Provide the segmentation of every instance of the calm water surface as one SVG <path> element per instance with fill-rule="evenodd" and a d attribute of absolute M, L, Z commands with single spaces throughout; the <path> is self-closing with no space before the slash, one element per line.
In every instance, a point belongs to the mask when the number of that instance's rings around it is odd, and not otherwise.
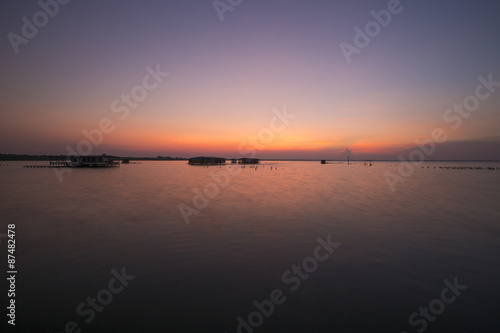
<path fill-rule="evenodd" d="M 1 233 L 6 233 L 8 223 L 16 223 L 17 252 L 16 332 L 65 332 L 66 323 L 74 321 L 82 332 L 415 332 L 426 325 L 425 332 L 500 332 L 500 286 L 500 171 L 474 170 L 443 170 L 433 166 L 482 166 L 499 167 L 500 163 L 456 162 L 428 162 L 391 192 L 384 175 L 385 171 L 397 172 L 396 162 L 377 162 L 372 166 L 338 164 L 322 165 L 318 162 L 267 162 L 257 168 L 192 167 L 181 161 L 167 162 L 143 162 L 110 169 L 75 169 L 59 182 L 52 169 L 24 169 L 23 164 L 49 164 L 45 162 L 8 162 L 8 167 L 0 167 L 0 193 Z M 105 305 L 84 315 L 77 314 L 77 307 L 106 288 L 113 277 L 111 271 L 123 269 L 135 278 Z M 318 237 L 326 240 L 329 235 L 332 242 L 341 243 L 328 259 L 308 268 L 311 273 L 288 273 L 288 281 L 281 276 L 308 257 L 314 257 Z M 274 289 L 282 290 L 284 302 L 275 306 L 269 317 L 251 313 L 257 310 L 253 302 L 268 300 Z M 433 301 L 441 298 L 445 279 L 453 283 L 455 278 L 468 288 L 448 304 Z M 197 197 L 198 214 L 191 215 L 187 224 L 178 206 L 182 204 L 195 208 L 193 199 L 206 188 L 209 192 L 208 206 Z M 417 315 L 412 327 L 408 318 L 421 307 L 428 308 L 431 302 L 437 314 Z M 258 327 L 239 327 L 238 317 L 256 322 Z M 230 170 L 232 175 L 218 180 L 224 187 L 215 186 L 214 175 L 226 174 Z M 0 237 L 2 257 L 6 257 L 6 240 Z M 107 302 L 105 292 L 99 295 Z"/>

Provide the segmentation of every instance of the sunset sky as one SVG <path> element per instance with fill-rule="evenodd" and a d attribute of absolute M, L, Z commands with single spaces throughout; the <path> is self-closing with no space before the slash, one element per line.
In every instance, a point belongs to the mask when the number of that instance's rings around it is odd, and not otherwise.
<path fill-rule="evenodd" d="M 478 110 L 462 117 L 460 126 L 443 118 L 447 110 L 476 94 L 480 76 L 500 83 L 500 5 L 498 1 L 416 0 L 401 1 L 398 14 L 392 14 L 391 22 L 348 62 L 340 47 L 342 41 L 355 46 L 355 26 L 362 28 L 375 18 L 369 12 L 387 10 L 388 1 L 333 1 L 329 0 L 295 1 L 276 0 L 266 1 L 244 0 L 220 18 L 211 0 L 173 1 L 70 1 L 59 8 L 27 43 L 18 44 L 17 55 L 9 37 L 10 32 L 22 37 L 23 16 L 33 23 L 33 16 L 42 9 L 36 1 L 11 1 L 2 3 L 0 26 L 4 38 L 1 44 L 0 153 L 35 154 L 66 154 L 86 138 L 82 131 L 98 131 L 102 119 L 109 119 L 114 129 L 102 134 L 102 143 L 92 145 L 92 154 L 104 153 L 125 156 L 175 156 L 218 155 L 224 157 L 243 157 L 252 145 L 247 138 L 271 133 L 270 124 L 277 112 L 286 112 L 295 116 L 266 142 L 258 141 L 257 158 L 338 159 L 348 147 L 354 158 L 393 159 L 416 148 L 415 140 L 429 139 L 434 128 L 442 128 L 448 137 L 428 159 L 500 159 L 500 85 L 492 92 L 483 86 L 479 91 L 490 96 L 481 100 Z M 126 115 L 111 108 L 114 101 L 143 83 L 148 67 L 170 73 Z"/>

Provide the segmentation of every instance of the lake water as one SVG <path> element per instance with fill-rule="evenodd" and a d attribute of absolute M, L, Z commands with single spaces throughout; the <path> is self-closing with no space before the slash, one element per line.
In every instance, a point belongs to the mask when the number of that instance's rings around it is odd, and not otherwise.
<path fill-rule="evenodd" d="M 24 164 L 44 165 L 49 162 L 1 162 L 9 165 L 0 167 L 0 193 L 1 233 L 7 233 L 7 224 L 16 223 L 16 332 L 141 332 L 418 332 L 500 332 L 500 171 L 442 169 L 438 166 L 500 167 L 500 163 L 472 162 L 427 162 L 391 192 L 384 175 L 386 171 L 397 172 L 397 162 L 376 162 L 370 168 L 362 163 L 322 165 L 318 162 L 266 162 L 256 168 L 193 167 L 182 161 L 152 161 L 106 169 L 75 169 L 59 182 L 53 169 L 25 169 Z M 6 238 L 0 238 L 2 257 L 6 258 Z M 2 283 L 2 304 L 7 306 L 5 294 L 9 287 Z M 121 282 L 114 276 L 124 272 L 128 276 Z M 94 309 L 89 302 L 97 298 Z"/>

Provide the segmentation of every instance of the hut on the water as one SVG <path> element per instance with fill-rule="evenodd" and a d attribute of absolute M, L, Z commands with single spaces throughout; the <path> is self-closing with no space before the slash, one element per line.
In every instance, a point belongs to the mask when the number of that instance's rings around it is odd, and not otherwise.
<path fill-rule="evenodd" d="M 242 164 L 259 164 L 260 162 L 260 160 L 255 158 L 241 158 L 239 163 Z"/>
<path fill-rule="evenodd" d="M 191 165 L 221 165 L 226 163 L 226 159 L 225 158 L 215 157 L 207 157 L 199 156 L 201 157 L 196 157 L 190 158 L 188 163 Z"/>
<path fill-rule="evenodd" d="M 50 162 L 49 165 L 55 167 L 115 167 L 119 166 L 119 162 L 115 161 L 120 159 L 119 157 L 104 154 L 100 155 L 87 155 L 79 156 L 81 155 L 66 156 L 64 160 L 60 161 Z"/>

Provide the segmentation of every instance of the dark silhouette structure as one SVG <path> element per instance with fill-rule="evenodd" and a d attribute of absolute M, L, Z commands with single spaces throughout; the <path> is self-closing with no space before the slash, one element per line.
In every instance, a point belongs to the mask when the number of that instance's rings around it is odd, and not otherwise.
<path fill-rule="evenodd" d="M 215 157 L 205 157 L 202 156 L 198 157 L 190 158 L 188 163 L 191 165 L 221 165 L 226 163 L 226 159 L 225 158 Z"/>

